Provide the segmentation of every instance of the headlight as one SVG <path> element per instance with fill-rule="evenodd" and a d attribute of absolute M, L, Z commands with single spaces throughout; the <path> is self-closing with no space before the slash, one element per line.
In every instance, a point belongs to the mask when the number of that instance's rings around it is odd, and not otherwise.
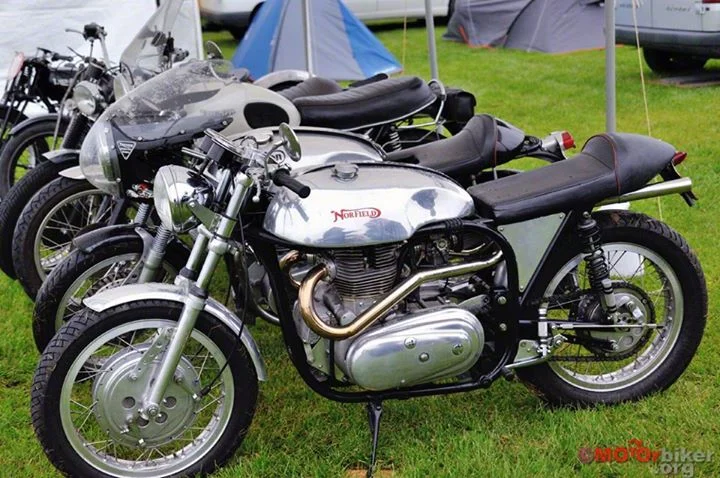
<path fill-rule="evenodd" d="M 93 116 L 99 109 L 103 102 L 103 97 L 97 84 L 95 84 L 88 81 L 82 81 L 73 88 L 73 99 L 79 111 L 88 116 Z"/>
<path fill-rule="evenodd" d="M 122 195 L 121 178 L 118 161 L 117 149 L 108 145 L 114 145 L 111 127 L 109 123 L 101 119 L 94 124 L 82 144 L 79 161 L 81 170 L 87 180 L 95 187 L 116 197 Z"/>
<path fill-rule="evenodd" d="M 188 201 L 195 201 L 203 205 L 208 204 L 212 194 L 212 188 L 206 180 L 187 168 L 175 165 L 168 165 L 160 168 L 155 176 L 154 185 L 154 202 L 157 213 L 165 227 L 177 233 L 186 232 L 196 226 L 198 221 L 188 205 Z"/>

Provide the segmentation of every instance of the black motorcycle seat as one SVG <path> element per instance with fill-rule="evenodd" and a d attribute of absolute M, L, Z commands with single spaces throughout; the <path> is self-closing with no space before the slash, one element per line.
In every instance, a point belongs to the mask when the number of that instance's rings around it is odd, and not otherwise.
<path fill-rule="evenodd" d="M 495 166 L 497 157 L 496 151 L 497 129 L 495 118 L 489 115 L 475 115 L 459 133 L 449 138 L 389 153 L 386 159 L 390 161 L 416 164 L 439 171 L 455 179 L 472 174 L 476 174 L 485 169 Z"/>
<path fill-rule="evenodd" d="M 310 126 L 331 127 L 336 129 L 353 130 L 394 121 L 407 117 L 424 109 L 436 101 L 436 96 L 426 82 L 417 77 L 403 77 L 384 80 L 352 88 L 332 94 L 298 97 L 292 101 L 300 112 L 302 126 Z"/>
<path fill-rule="evenodd" d="M 317 96 L 337 93 L 343 91 L 342 87 L 336 82 L 329 79 L 318 77 L 312 77 L 294 86 L 279 91 L 278 93 L 291 101 L 301 97 L 313 96 Z"/>
<path fill-rule="evenodd" d="M 470 187 L 467 192 L 473 197 L 477 211 L 481 216 L 493 219 L 499 224 L 512 223 L 578 208 L 590 209 L 599 201 L 639 189 L 671 163 L 676 149 L 667 143 L 649 137 L 632 134 L 613 133 L 596 135 L 588 140 L 581 153 L 567 160 L 523 173 Z"/>

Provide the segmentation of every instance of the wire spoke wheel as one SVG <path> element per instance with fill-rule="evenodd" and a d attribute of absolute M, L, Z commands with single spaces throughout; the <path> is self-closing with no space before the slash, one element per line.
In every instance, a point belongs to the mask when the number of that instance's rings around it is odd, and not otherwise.
<path fill-rule="evenodd" d="M 185 347 L 173 381 L 169 385 L 157 415 L 144 420 L 139 413 L 149 378 L 158 366 L 156 361 L 147 366 L 142 363 L 143 357 L 155 339 L 176 325 L 175 321 L 163 319 L 144 319 L 120 324 L 106 331 L 87 345 L 76 356 L 64 377 L 61 391 L 59 411 L 63 431 L 75 453 L 96 470 L 115 476 L 138 477 L 164 476 L 181 472 L 204 457 L 218 443 L 231 418 L 236 385 L 230 367 L 221 370 L 226 359 L 218 344 L 196 328 Z M 201 394 L 201 389 L 210 386 L 207 394 Z"/>
<path fill-rule="evenodd" d="M 106 222 L 111 218 L 113 202 L 107 194 L 97 190 L 87 190 L 71 195 L 57 203 L 43 219 L 37 232 L 34 243 L 34 257 L 37 270 L 42 278 L 70 253 L 72 245 L 72 239 L 89 226 Z"/>
<path fill-rule="evenodd" d="M 143 267 L 143 262 L 139 254 L 133 253 L 128 253 L 106 259 L 94 265 L 88 269 L 75 280 L 67 290 L 59 302 L 55 318 L 55 329 L 57 330 L 74 315 L 84 308 L 83 300 L 100 292 L 136 282 Z M 155 278 L 156 282 L 170 283 L 174 279 L 178 272 L 169 262 L 163 261 L 161 270 Z"/>
<path fill-rule="evenodd" d="M 603 246 L 618 301 L 620 319 L 616 322 L 617 328 L 602 331 L 577 329 L 567 334 L 570 340 L 555 352 L 549 367 L 562 379 L 579 388 L 595 391 L 610 391 L 630 386 L 644 379 L 663 363 L 677 340 L 683 319 L 683 295 L 678 277 L 668 263 L 654 251 L 636 244 L 622 243 L 610 243 Z M 582 255 L 578 255 L 564 266 L 550 283 L 544 297 L 561 297 L 558 301 L 544 303 L 548 308 L 548 319 L 555 321 L 602 321 L 602 308 L 590 286 Z M 561 299 L 563 295 L 572 296 L 567 302 Z M 640 328 L 643 323 L 656 328 Z M 622 328 L 622 324 L 636 326 Z M 589 291 L 586 295 L 577 291 Z"/>

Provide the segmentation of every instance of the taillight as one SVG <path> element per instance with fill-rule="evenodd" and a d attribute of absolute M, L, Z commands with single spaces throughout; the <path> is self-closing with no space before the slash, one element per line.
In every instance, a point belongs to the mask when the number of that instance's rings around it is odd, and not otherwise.
<path fill-rule="evenodd" d="M 701 4 L 720 4 L 720 0 L 702 0 Z"/>
<path fill-rule="evenodd" d="M 682 163 L 687 157 L 687 153 L 678 151 L 679 152 L 676 152 L 672 160 L 672 164 L 676 166 Z M 720 0 L 716 0 L 718 1 L 715 3 L 720 3 Z"/>
<path fill-rule="evenodd" d="M 576 148 L 576 144 L 574 139 L 572 135 L 567 131 L 563 131 L 561 134 L 562 144 L 562 146 L 564 150 Z"/>

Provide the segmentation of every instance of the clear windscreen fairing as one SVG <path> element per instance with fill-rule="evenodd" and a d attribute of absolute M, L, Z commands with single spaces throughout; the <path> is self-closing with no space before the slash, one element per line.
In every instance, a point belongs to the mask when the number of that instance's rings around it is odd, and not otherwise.
<path fill-rule="evenodd" d="M 199 30 L 200 26 L 195 0 L 164 0 L 160 5 L 157 10 L 140 30 L 124 51 L 120 59 L 120 69 L 124 92 L 128 91 L 167 69 L 170 65 L 166 49 L 168 45 L 168 39 L 172 37 L 175 48 L 186 50 L 190 59 L 200 59 L 202 54 L 197 41 L 201 34 Z"/>
<path fill-rule="evenodd" d="M 208 128 L 223 129 L 232 122 L 235 115 L 243 112 L 237 110 L 238 101 L 232 99 L 237 95 L 239 79 L 232 75 L 232 64 L 222 60 L 205 60 L 190 62 L 176 67 L 152 78 L 127 94 L 107 109 L 98 121 L 101 125 L 109 122 L 115 141 L 132 141 L 137 143 L 162 141 L 169 142 L 175 137 L 198 134 Z"/>

